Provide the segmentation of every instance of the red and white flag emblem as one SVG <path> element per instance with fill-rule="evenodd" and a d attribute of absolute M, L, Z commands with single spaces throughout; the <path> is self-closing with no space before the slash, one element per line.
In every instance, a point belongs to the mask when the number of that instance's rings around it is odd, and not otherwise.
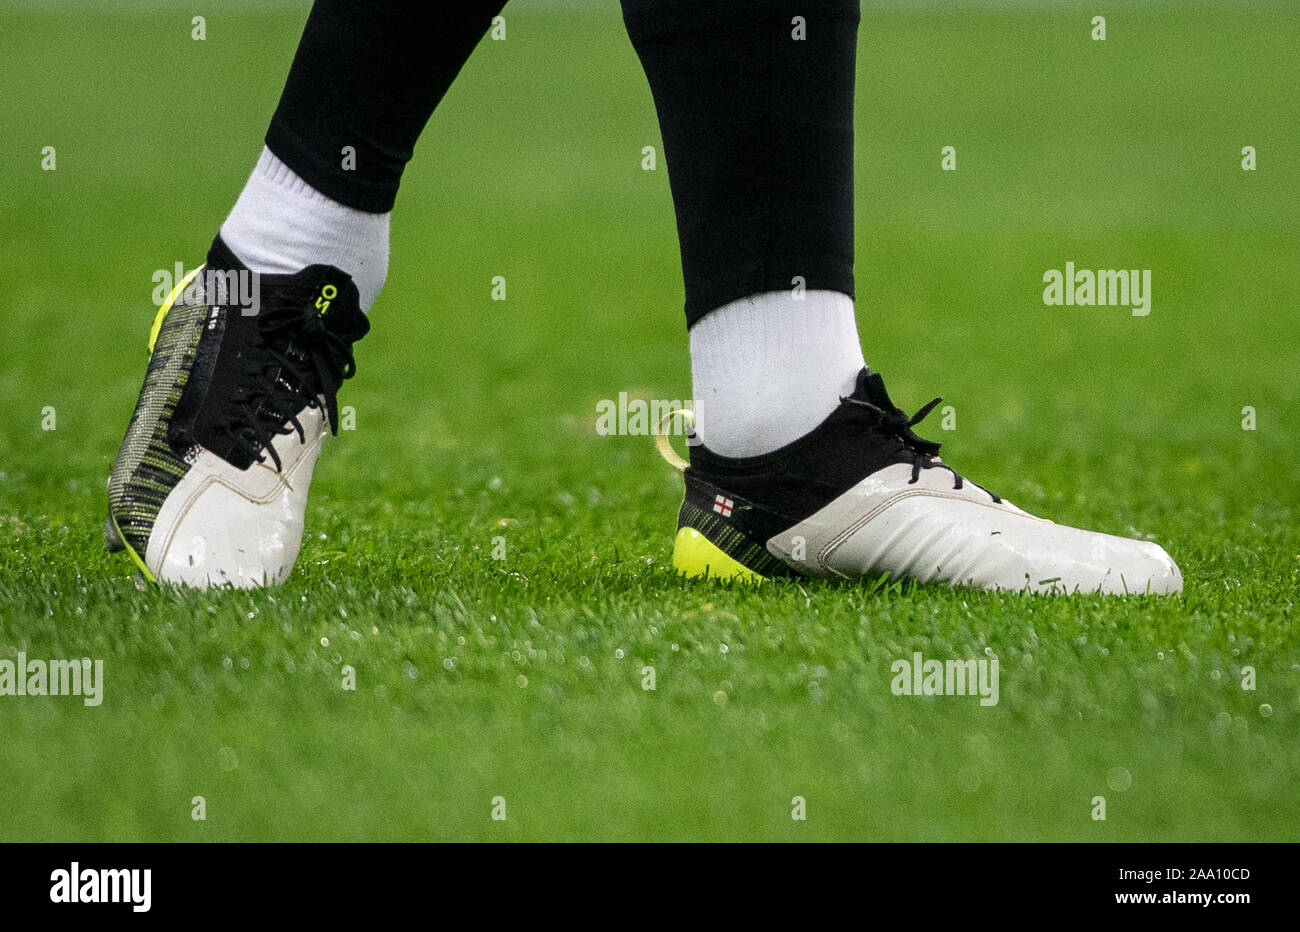
<path fill-rule="evenodd" d="M 730 516 L 734 507 L 734 501 L 722 495 L 716 495 L 713 510 L 725 517 Z"/>

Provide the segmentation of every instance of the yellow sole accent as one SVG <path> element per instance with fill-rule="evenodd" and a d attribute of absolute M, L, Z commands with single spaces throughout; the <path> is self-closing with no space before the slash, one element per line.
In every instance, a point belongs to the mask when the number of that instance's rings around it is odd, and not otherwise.
<path fill-rule="evenodd" d="M 152 353 L 165 318 L 168 312 L 186 288 L 205 266 L 200 265 L 183 278 L 179 283 L 175 285 L 159 309 L 152 324 L 148 341 L 148 351 Z"/>
<path fill-rule="evenodd" d="M 681 527 L 675 536 L 672 561 L 675 569 L 689 578 L 706 577 L 717 579 L 740 579 L 752 582 L 761 582 L 766 578 L 751 570 L 724 552 L 695 528 Z"/>
<path fill-rule="evenodd" d="M 134 549 L 126 537 L 122 532 L 114 516 L 110 513 L 109 517 L 117 534 L 127 553 L 143 574 L 148 582 L 156 584 L 157 580 L 148 568 L 144 561 Z"/>

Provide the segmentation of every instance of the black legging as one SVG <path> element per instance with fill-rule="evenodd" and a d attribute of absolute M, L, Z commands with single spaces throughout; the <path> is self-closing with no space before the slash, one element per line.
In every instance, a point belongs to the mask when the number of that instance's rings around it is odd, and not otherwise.
<path fill-rule="evenodd" d="M 650 84 L 660 122 L 681 247 L 688 327 L 712 309 L 746 295 L 791 288 L 799 278 L 805 287 L 853 294 L 853 99 L 858 0 L 622 0 L 625 24 Z M 364 4 L 349 0 L 315 0 L 266 139 L 267 147 L 307 182 L 336 201 L 371 212 L 389 211 L 419 134 L 471 52 L 505 4 L 503 0 L 472 0 L 456 6 L 409 0 Z M 346 145 L 356 152 L 350 169 L 343 168 Z"/>

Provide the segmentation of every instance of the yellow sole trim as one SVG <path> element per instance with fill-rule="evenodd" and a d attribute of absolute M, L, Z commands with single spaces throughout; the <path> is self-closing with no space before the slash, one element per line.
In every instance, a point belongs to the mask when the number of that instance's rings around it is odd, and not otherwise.
<path fill-rule="evenodd" d="M 675 536 L 672 563 L 677 571 L 690 578 L 706 577 L 717 579 L 740 579 L 752 582 L 761 582 L 766 578 L 746 567 L 720 549 L 695 528 L 681 527 Z"/>
<path fill-rule="evenodd" d="M 148 341 L 148 351 L 152 353 L 165 318 L 168 312 L 186 288 L 205 266 L 200 265 L 183 278 L 179 283 L 175 285 L 159 309 L 152 324 Z"/>
<path fill-rule="evenodd" d="M 126 552 L 139 569 L 150 583 L 157 583 L 156 579 L 147 566 L 144 561 L 134 549 L 126 537 L 122 532 L 114 516 L 110 513 L 109 517 L 117 534 L 118 538 L 124 546 Z"/>

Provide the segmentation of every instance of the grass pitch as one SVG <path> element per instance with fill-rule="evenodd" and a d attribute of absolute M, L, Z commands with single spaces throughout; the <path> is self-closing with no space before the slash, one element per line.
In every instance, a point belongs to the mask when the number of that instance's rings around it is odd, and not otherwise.
<path fill-rule="evenodd" d="M 247 594 L 137 589 L 130 560 L 103 552 L 104 484 L 143 374 L 154 270 L 197 264 L 252 166 L 306 12 L 212 7 L 205 42 L 191 40 L 190 10 L 164 5 L 111 14 L 98 5 L 0 11 L 3 245 L 0 284 L 0 658 L 102 658 L 105 701 L 0 696 L 0 838 L 75 840 L 437 839 L 1294 840 L 1300 830 L 1300 654 L 1292 628 L 1300 557 L 1297 393 L 1300 213 L 1293 5 L 1112 3 L 1104 43 L 1090 40 L 1092 8 L 1057 5 L 945 9 L 867 4 L 858 54 L 858 313 L 868 358 L 909 411 L 941 392 L 956 411 L 956 430 L 927 426 L 956 468 L 1025 507 L 1060 521 L 1160 540 L 1185 570 L 1186 594 L 1172 599 L 1041 598 L 901 586 L 780 582 L 755 589 L 679 582 L 667 565 L 680 484 L 644 438 L 596 435 L 598 400 L 689 396 L 679 268 L 665 165 L 642 171 L 642 147 L 661 145 L 650 97 L 615 7 L 507 7 L 507 41 L 482 44 L 421 140 L 394 217 L 393 270 L 340 403 L 355 406 L 355 428 L 328 444 L 316 476 L 299 570 L 283 589 Z M 1000 658 L 1000 702 L 893 696 L 889 664 L 916 651 L 935 659 Z M 1041 276 L 1065 265 L 1153 270 L 1152 311 L 1043 306 Z M 956 147 L 958 171 L 939 170 L 944 145 Z M 41 171 L 42 147 L 55 146 L 57 170 Z M 507 279 L 507 300 L 490 300 L 496 275 Z M 1245 145 L 1257 149 L 1257 170 L 1241 169 Z M 341 689 L 344 665 L 356 669 L 356 691 Z M 791 819 L 793 797 L 806 799 L 807 820 Z"/>

